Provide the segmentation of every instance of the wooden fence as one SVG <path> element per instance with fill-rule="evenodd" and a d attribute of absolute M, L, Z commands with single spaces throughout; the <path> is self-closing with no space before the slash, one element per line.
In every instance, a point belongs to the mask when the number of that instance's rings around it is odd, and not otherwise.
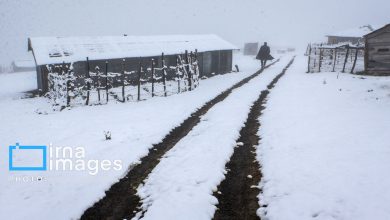
<path fill-rule="evenodd" d="M 307 73 L 324 72 L 343 72 L 355 73 L 364 70 L 364 46 L 354 45 L 347 44 L 334 46 L 330 45 L 322 45 L 310 44 L 307 49 L 306 54 L 308 58 Z"/>
<path fill-rule="evenodd" d="M 106 104 L 111 100 L 122 102 L 144 100 L 156 96 L 168 96 L 174 94 L 192 90 L 199 86 L 199 72 L 197 56 L 197 51 L 188 53 L 187 50 L 184 55 L 176 55 L 176 66 L 167 66 L 165 63 L 164 54 L 161 55 L 161 65 L 157 67 L 157 61 L 153 59 L 149 59 L 147 63 L 144 58 L 139 58 L 137 71 L 125 72 L 126 59 L 122 59 L 122 71 L 119 73 L 108 72 L 110 61 L 105 61 L 105 67 L 102 71 L 97 65 L 91 72 L 89 59 L 87 57 L 87 70 L 85 76 L 77 76 L 73 70 L 72 65 L 65 64 L 48 66 L 50 72 L 48 77 L 49 83 L 49 91 L 47 95 L 52 101 L 54 106 L 58 106 L 62 109 L 68 106 Z"/>

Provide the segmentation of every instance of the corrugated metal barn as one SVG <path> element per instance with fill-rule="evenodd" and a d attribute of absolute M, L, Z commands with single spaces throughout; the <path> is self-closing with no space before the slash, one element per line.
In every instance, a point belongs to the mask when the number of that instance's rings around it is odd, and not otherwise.
<path fill-rule="evenodd" d="M 390 75 L 390 24 L 389 24 L 365 36 L 365 73 L 373 75 Z"/>
<path fill-rule="evenodd" d="M 185 50 L 197 52 L 200 73 L 200 77 L 205 76 L 209 77 L 215 74 L 222 74 L 232 71 L 232 66 L 233 50 L 239 49 L 237 47 L 215 35 L 178 35 L 156 36 L 128 36 L 123 36 L 78 37 L 40 37 L 28 39 L 28 50 L 32 51 L 36 65 L 38 89 L 43 93 L 48 92 L 48 74 L 50 65 L 73 64 L 74 73 L 79 76 L 86 76 L 87 70 L 87 58 L 88 56 L 91 72 L 97 67 L 103 69 L 107 60 L 109 64 L 109 72 L 120 73 L 123 67 L 123 59 L 125 59 L 125 71 L 136 71 L 140 60 L 147 62 L 153 58 L 161 66 L 161 54 L 164 53 L 164 58 L 166 66 L 175 66 L 177 55 L 183 54 Z"/>

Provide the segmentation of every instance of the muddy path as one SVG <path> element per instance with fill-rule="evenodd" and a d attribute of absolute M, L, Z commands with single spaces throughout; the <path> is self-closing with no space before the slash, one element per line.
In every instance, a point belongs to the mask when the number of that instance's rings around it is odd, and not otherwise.
<path fill-rule="evenodd" d="M 140 207 L 141 203 L 140 198 L 136 195 L 138 186 L 142 183 L 156 166 L 165 153 L 171 149 L 177 143 L 191 131 L 193 127 L 197 125 L 204 114 L 216 104 L 224 100 L 233 90 L 238 88 L 249 82 L 252 79 L 258 76 L 266 69 L 280 60 L 278 60 L 268 65 L 266 68 L 260 70 L 248 77 L 242 80 L 220 94 L 213 99 L 206 103 L 199 109 L 193 113 L 177 127 L 172 130 L 160 143 L 154 145 L 149 151 L 148 155 L 142 158 L 140 163 L 133 166 L 124 177 L 114 184 L 105 192 L 105 196 L 86 210 L 84 212 L 80 219 L 131 219 L 139 211 L 141 211 Z"/>
<path fill-rule="evenodd" d="M 262 176 L 259 163 L 256 159 L 256 148 L 259 143 L 260 139 L 257 134 L 260 126 L 259 118 L 266 102 L 270 90 L 275 86 L 279 79 L 283 76 L 294 60 L 294 57 L 283 70 L 282 72 L 275 77 L 267 87 L 267 90 L 262 91 L 259 97 L 252 106 L 246 122 L 240 132 L 240 136 L 237 141 L 238 145 L 235 149 L 233 154 L 226 166 L 227 173 L 224 180 L 222 181 L 214 195 L 218 200 L 217 211 L 215 212 L 214 219 L 217 220 L 223 219 L 240 220 L 256 220 L 260 219 L 255 212 L 259 209 L 259 203 L 258 196 L 260 193 L 258 186 Z"/>

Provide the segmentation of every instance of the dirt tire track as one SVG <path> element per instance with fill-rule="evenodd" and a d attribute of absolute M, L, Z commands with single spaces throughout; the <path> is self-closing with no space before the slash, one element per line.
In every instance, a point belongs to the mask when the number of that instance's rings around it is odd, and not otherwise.
<path fill-rule="evenodd" d="M 228 172 L 225 179 L 222 181 L 214 195 L 219 201 L 214 217 L 215 220 L 223 219 L 244 220 L 260 219 L 256 213 L 259 208 L 259 203 L 258 196 L 260 193 L 258 186 L 262 176 L 259 163 L 256 159 L 256 148 L 259 143 L 260 139 L 257 134 L 260 126 L 259 118 L 266 102 L 268 94 L 282 76 L 283 76 L 294 60 L 294 57 L 283 70 L 282 72 L 275 77 L 267 87 L 267 90 L 262 91 L 259 97 L 252 106 L 246 122 L 240 132 L 240 137 L 236 142 L 242 142 L 244 145 L 236 147 L 230 160 L 226 165 L 226 169 Z"/>
<path fill-rule="evenodd" d="M 134 165 L 122 179 L 115 183 L 105 192 L 105 196 L 96 202 L 92 206 L 85 210 L 83 214 L 80 218 L 81 220 L 88 219 L 107 219 L 111 220 L 122 219 L 132 219 L 138 211 L 140 211 L 141 202 L 140 198 L 136 195 L 138 186 L 144 181 L 159 162 L 163 155 L 191 131 L 193 127 L 199 123 L 202 115 L 203 115 L 216 104 L 222 101 L 234 90 L 242 86 L 262 73 L 264 69 L 263 68 L 250 76 L 245 78 L 220 94 L 205 104 L 199 109 L 193 113 L 178 126 L 173 129 L 160 143 L 154 145 L 146 156 L 141 159 L 139 164 Z M 265 69 L 279 61 L 279 59 L 268 65 Z"/>

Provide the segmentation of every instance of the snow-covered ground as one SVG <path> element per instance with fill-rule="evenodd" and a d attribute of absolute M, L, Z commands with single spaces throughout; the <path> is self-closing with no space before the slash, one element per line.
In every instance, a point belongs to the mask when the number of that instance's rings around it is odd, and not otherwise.
<path fill-rule="evenodd" d="M 262 116 L 259 134 L 262 138 L 257 153 L 262 167 L 263 177 L 260 185 L 264 191 L 260 196 L 260 204 L 267 206 L 257 211 L 265 220 L 309 219 L 390 219 L 390 159 L 390 143 L 387 137 L 390 131 L 390 77 L 374 77 L 345 74 L 329 73 L 306 74 L 307 57 L 299 56 L 294 63 L 272 91 Z M 0 74 L 0 159 L 0 219 L 63 219 L 78 218 L 87 207 L 104 195 L 104 190 L 124 174 L 130 165 L 137 163 L 153 144 L 158 142 L 174 127 L 178 125 L 195 110 L 227 88 L 255 71 L 259 63 L 251 57 L 235 56 L 242 72 L 228 74 L 201 81 L 200 87 L 193 91 L 167 97 L 158 97 L 140 102 L 114 103 L 99 106 L 77 107 L 59 112 L 50 111 L 50 103 L 43 97 L 22 99 L 22 92 L 35 89 L 36 81 L 34 73 Z M 201 122 L 164 157 L 138 192 L 144 201 L 145 219 L 211 219 L 215 210 L 216 199 L 211 195 L 224 176 L 224 167 L 233 151 L 234 145 L 252 103 L 264 87 L 288 62 L 288 57 L 234 92 L 222 102 L 217 104 L 203 117 Z M 122 160 L 122 169 L 106 171 L 101 166 L 95 175 L 91 175 L 91 170 L 81 171 L 8 171 L 8 146 L 18 142 L 22 145 L 50 145 L 61 147 L 85 147 L 85 160 Z M 112 131 L 112 140 L 106 142 L 103 131 Z M 44 177 L 38 182 L 36 177 Z"/>
<path fill-rule="evenodd" d="M 222 102 L 217 104 L 204 115 L 201 122 L 191 130 L 189 134 L 176 144 L 164 157 L 150 175 L 143 186 L 139 188 L 138 192 L 143 201 L 143 208 L 147 211 L 142 219 L 159 219 L 163 220 L 178 219 L 192 219 L 196 220 L 207 219 L 211 219 L 214 214 L 217 201 L 213 194 L 219 184 L 224 178 L 225 170 L 225 166 L 232 154 L 241 129 L 248 116 L 251 106 L 276 75 L 280 73 L 290 60 L 291 57 L 286 56 L 279 62 L 263 72 L 261 75 L 252 80 L 247 84 L 235 90 Z"/>
<path fill-rule="evenodd" d="M 37 85 L 36 75 L 35 72 L 20 72 L 16 73 L 4 73 L 0 74 L 0 102 L 1 102 L 5 99 L 18 99 L 23 96 L 23 92 L 34 90 L 36 89 Z"/>
<path fill-rule="evenodd" d="M 261 118 L 261 125 L 260 133 L 262 140 L 257 153 L 262 166 L 263 175 L 261 185 L 264 193 L 260 196 L 260 203 L 268 205 L 265 209 L 258 210 L 264 220 L 307 219 L 346 219 L 383 220 L 390 219 L 390 143 L 389 139 L 390 129 L 390 77 L 363 77 L 347 74 L 340 74 L 337 80 L 337 73 L 325 73 L 305 74 L 307 57 L 298 57 L 291 68 L 270 93 L 269 100 Z"/>
<path fill-rule="evenodd" d="M 36 83 L 34 74 L 0 74 L 1 85 L 0 114 L 0 142 L 1 148 L 0 159 L 0 219 L 29 219 L 66 219 L 79 217 L 87 207 L 104 195 L 104 191 L 114 182 L 124 174 L 129 166 L 139 161 L 142 156 L 146 155 L 152 144 L 158 143 L 173 128 L 177 126 L 194 111 L 206 102 L 245 77 L 250 75 L 259 67 L 259 63 L 251 57 L 242 57 L 235 53 L 237 59 L 233 62 L 241 67 L 242 72 L 226 74 L 201 81 L 200 87 L 193 91 L 171 96 L 164 98 L 158 97 L 137 103 L 112 103 L 100 106 L 79 107 L 59 112 L 49 111 L 50 103 L 44 98 L 16 99 L 23 91 L 34 89 Z M 117 170 L 104 171 L 101 167 L 96 175 L 89 175 L 90 171 L 17 171 L 12 172 L 8 171 L 8 145 L 15 145 L 16 141 L 23 145 L 48 145 L 52 143 L 53 147 L 84 147 L 86 160 L 121 160 L 123 169 Z M 112 131 L 112 140 L 106 142 L 103 131 Z M 42 181 L 35 181 L 38 176 L 44 177 Z"/>

